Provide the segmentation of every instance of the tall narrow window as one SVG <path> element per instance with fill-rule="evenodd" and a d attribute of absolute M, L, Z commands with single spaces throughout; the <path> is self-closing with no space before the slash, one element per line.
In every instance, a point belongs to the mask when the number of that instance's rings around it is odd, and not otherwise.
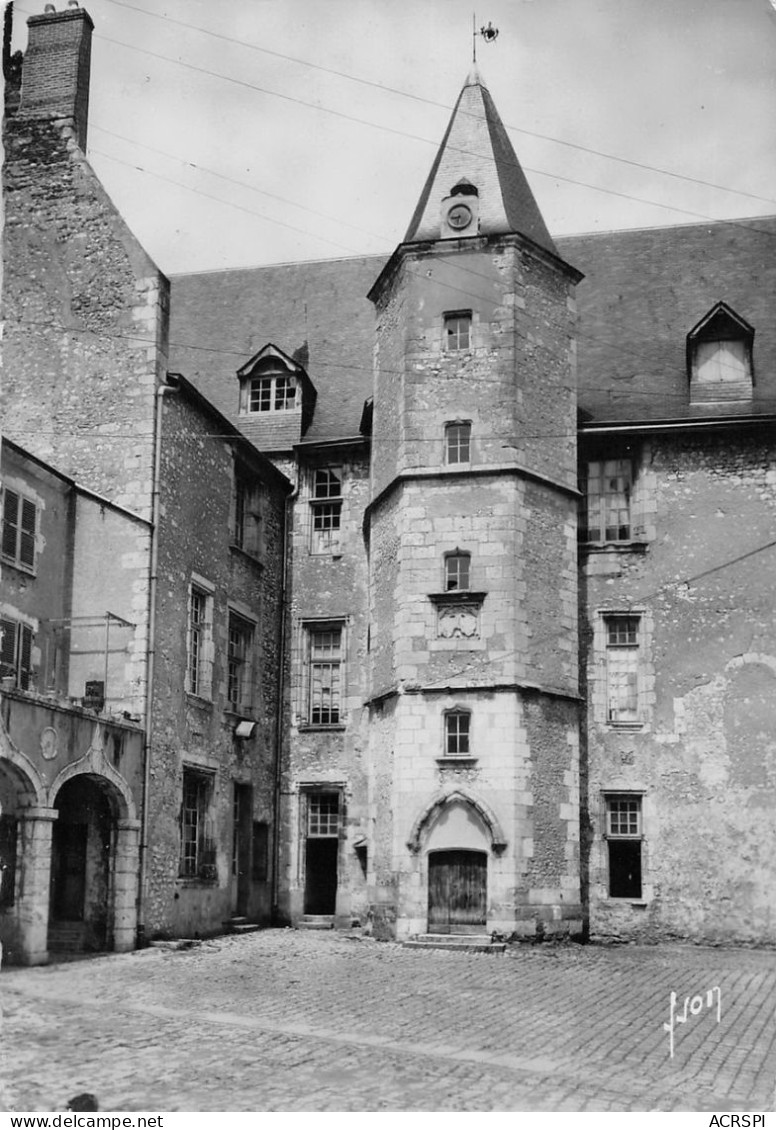
<path fill-rule="evenodd" d="M 313 496 L 311 501 L 312 525 L 311 552 L 321 554 L 338 552 L 340 547 L 340 538 L 342 503 L 342 474 L 340 468 L 324 468 L 315 471 L 313 481 Z"/>
<path fill-rule="evenodd" d="M 468 350 L 471 345 L 471 334 L 472 316 L 471 311 L 458 311 L 444 314 L 444 348 L 449 351 L 457 351 Z"/>
<path fill-rule="evenodd" d="M 212 665 L 210 651 L 212 608 L 212 598 L 208 592 L 193 584 L 190 589 L 189 602 L 187 690 L 192 694 L 202 697 L 209 697 L 211 690 L 211 677 Z"/>
<path fill-rule="evenodd" d="M 639 684 L 640 650 L 640 617 L 618 615 L 605 617 L 606 637 L 606 678 L 607 720 L 613 723 L 636 723 L 640 721 Z"/>
<path fill-rule="evenodd" d="M 338 626 L 309 628 L 309 708 L 308 715 L 309 723 L 313 725 L 332 725 L 339 724 L 341 717 L 342 651 L 342 628 Z"/>
<path fill-rule="evenodd" d="M 4 617 L 0 622 L 0 674 L 3 678 L 14 679 L 13 685 L 18 689 L 25 690 L 29 689 L 33 680 L 32 656 L 33 631 L 30 626 Z"/>
<path fill-rule="evenodd" d="M 640 899 L 642 895 L 642 825 L 641 796 L 610 796 L 606 798 L 606 837 L 608 849 L 608 887 L 610 897 Z"/>
<path fill-rule="evenodd" d="M 227 670 L 228 682 L 228 701 L 235 710 L 251 710 L 253 703 L 253 671 L 254 625 L 236 614 L 229 613 Z"/>
<path fill-rule="evenodd" d="M 471 436 L 471 424 L 467 422 L 459 423 L 445 424 L 445 446 L 446 462 L 451 465 L 460 464 L 468 464 L 470 460 Z"/>
<path fill-rule="evenodd" d="M 181 843 L 180 876 L 185 877 L 207 879 L 217 879 L 216 862 L 216 847 L 213 832 L 212 806 L 214 787 L 214 774 L 209 772 L 184 766 L 181 814 Z"/>
<path fill-rule="evenodd" d="M 454 710 L 445 713 L 445 755 L 451 757 L 459 756 L 468 757 L 471 751 L 470 746 L 471 715 L 469 711 Z"/>
<path fill-rule="evenodd" d="M 6 488 L 3 493 L 2 559 L 6 562 L 28 571 L 33 571 L 35 564 L 35 543 L 37 508 L 34 502 L 15 491 Z"/>
<path fill-rule="evenodd" d="M 445 558 L 445 591 L 470 590 L 470 568 L 471 558 L 469 553 L 450 553 Z"/>
<path fill-rule="evenodd" d="M 632 468 L 631 461 L 626 459 L 590 462 L 587 471 L 586 512 L 583 528 L 584 541 L 593 542 L 609 542 L 626 541 L 631 538 L 631 502 Z"/>
<path fill-rule="evenodd" d="M 258 483 L 240 469 L 236 468 L 233 487 L 232 514 L 232 544 L 252 556 L 258 556 L 260 549 L 260 508 L 261 489 Z"/>

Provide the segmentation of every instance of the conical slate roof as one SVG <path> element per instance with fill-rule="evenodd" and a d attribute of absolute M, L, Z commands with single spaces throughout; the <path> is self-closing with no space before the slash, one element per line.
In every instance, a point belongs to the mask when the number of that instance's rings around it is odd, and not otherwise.
<path fill-rule="evenodd" d="M 456 105 L 403 242 L 440 238 L 440 203 L 461 179 L 465 178 L 476 186 L 479 196 L 480 235 L 510 233 L 523 234 L 553 254 L 557 252 L 493 101 L 475 66 L 467 78 Z"/>

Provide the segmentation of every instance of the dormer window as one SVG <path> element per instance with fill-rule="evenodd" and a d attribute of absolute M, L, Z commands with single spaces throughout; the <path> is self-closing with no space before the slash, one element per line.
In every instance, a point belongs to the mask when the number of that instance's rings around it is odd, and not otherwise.
<path fill-rule="evenodd" d="M 751 398 L 753 382 L 752 349 L 754 329 L 724 303 L 720 302 L 690 331 L 687 341 L 687 355 L 691 402 L 735 401 Z"/>
<path fill-rule="evenodd" d="M 293 410 L 296 406 L 296 380 L 293 376 L 275 374 L 252 378 L 249 385 L 248 412 L 265 412 Z"/>

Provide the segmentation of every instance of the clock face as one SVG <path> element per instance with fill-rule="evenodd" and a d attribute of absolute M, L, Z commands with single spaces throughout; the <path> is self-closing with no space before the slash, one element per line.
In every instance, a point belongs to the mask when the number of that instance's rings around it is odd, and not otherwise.
<path fill-rule="evenodd" d="M 472 220 L 472 213 L 470 209 L 467 205 L 459 203 L 452 207 L 447 214 L 447 222 L 452 229 L 460 230 L 468 227 Z"/>

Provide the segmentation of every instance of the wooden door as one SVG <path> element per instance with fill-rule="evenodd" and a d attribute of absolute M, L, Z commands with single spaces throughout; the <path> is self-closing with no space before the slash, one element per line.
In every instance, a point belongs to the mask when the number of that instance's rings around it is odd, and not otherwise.
<path fill-rule="evenodd" d="M 247 917 L 251 883 L 251 858 L 253 791 L 252 786 L 234 782 L 233 799 L 233 860 L 232 911 L 237 916 Z"/>
<path fill-rule="evenodd" d="M 481 933 L 485 931 L 487 916 L 487 855 L 483 852 L 460 850 L 450 850 L 429 853 L 428 904 L 428 932 L 433 933 Z"/>

